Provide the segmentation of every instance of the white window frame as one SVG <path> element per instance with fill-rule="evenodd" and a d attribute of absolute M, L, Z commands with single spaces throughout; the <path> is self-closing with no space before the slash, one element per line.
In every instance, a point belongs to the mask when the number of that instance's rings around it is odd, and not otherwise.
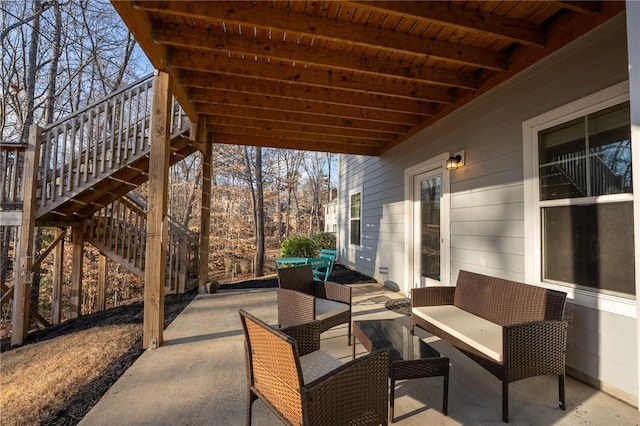
<path fill-rule="evenodd" d="M 619 104 L 629 100 L 628 80 L 547 112 L 523 122 L 523 164 L 525 213 L 524 217 L 525 233 L 525 281 L 536 284 L 542 287 L 564 291 L 573 302 L 582 306 L 606 311 L 634 318 L 637 316 L 635 297 L 626 297 L 601 292 L 597 290 L 570 284 L 556 284 L 542 281 L 542 273 L 541 208 L 551 202 L 540 201 L 539 190 L 538 145 L 538 133 L 543 130 Z M 598 201 L 615 202 L 619 201 L 633 202 L 634 194 L 614 194 L 601 196 L 576 199 L 552 200 L 553 205 L 568 205 L 590 203 Z"/>
<path fill-rule="evenodd" d="M 362 250 L 363 246 L 364 232 L 363 233 L 364 225 L 363 221 L 364 203 L 363 191 L 362 187 L 352 189 L 349 193 L 348 200 L 348 224 L 349 222 L 348 231 L 348 246 L 351 248 L 355 248 L 357 251 Z M 351 209 L 351 200 L 352 196 L 359 193 L 360 195 L 360 245 L 353 244 L 351 241 L 351 228 L 352 224 Z"/>

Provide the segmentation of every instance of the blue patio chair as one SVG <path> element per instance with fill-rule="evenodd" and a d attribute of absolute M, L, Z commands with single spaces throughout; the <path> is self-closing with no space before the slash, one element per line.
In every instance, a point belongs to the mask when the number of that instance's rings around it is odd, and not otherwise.
<path fill-rule="evenodd" d="M 319 257 L 310 262 L 313 269 L 314 279 L 324 281 L 328 280 L 333 268 L 337 255 L 336 250 L 326 249 L 320 249 Z"/>

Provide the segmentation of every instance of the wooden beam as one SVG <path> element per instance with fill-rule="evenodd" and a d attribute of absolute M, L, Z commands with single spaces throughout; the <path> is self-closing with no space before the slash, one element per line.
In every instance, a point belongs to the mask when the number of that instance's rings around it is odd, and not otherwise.
<path fill-rule="evenodd" d="M 206 29 L 189 27 L 182 25 L 160 22 L 152 24 L 154 31 L 153 37 L 156 42 L 168 46 L 213 52 L 231 53 L 266 58 L 273 62 L 285 61 L 331 68 L 335 70 L 364 73 L 374 77 L 395 79 L 408 83 L 430 84 L 438 86 L 461 88 L 469 90 L 477 90 L 477 80 L 475 74 L 470 72 L 449 70 L 420 65 L 406 59 L 392 60 L 378 56 L 352 55 L 346 52 L 324 49 L 316 45 L 311 46 L 303 43 L 288 42 L 272 39 L 261 40 L 254 37 L 250 38 L 242 35 L 233 36 L 229 33 L 224 31 L 222 25 L 218 22 L 211 23 Z"/>
<path fill-rule="evenodd" d="M 21 226 L 22 222 L 22 211 L 18 210 L 14 211 L 2 211 L 2 214 L 0 216 L 0 226 Z"/>
<path fill-rule="evenodd" d="M 584 14 L 593 15 L 597 14 L 600 9 L 601 9 L 602 5 L 602 1 L 555 1 L 560 7 L 580 13 Z"/>
<path fill-rule="evenodd" d="M 55 246 L 53 261 L 52 282 L 52 293 L 51 316 L 53 324 L 59 324 L 61 320 L 62 282 L 63 284 L 64 264 L 64 238 L 62 238 L 59 244 Z M 66 235 L 66 228 L 57 227 L 55 230 L 55 235 L 56 239 L 60 236 Z"/>
<path fill-rule="evenodd" d="M 54 240 L 38 257 L 33 263 L 30 268 L 32 268 L 30 272 L 34 272 L 37 268 L 38 269 L 41 263 L 56 246 L 56 245 L 62 241 L 66 234 L 66 228 L 65 231 L 58 233 L 56 229 L 56 236 Z"/>
<path fill-rule="evenodd" d="M 208 103 L 227 106 L 243 106 L 282 111 L 301 112 L 318 115 L 367 120 L 378 122 L 383 122 L 410 125 L 418 125 L 421 121 L 420 116 L 392 111 L 388 112 L 352 106 L 337 105 L 315 101 L 288 99 L 263 95 L 245 94 L 220 90 L 202 90 L 191 93 L 191 98 L 194 103 Z"/>
<path fill-rule="evenodd" d="M 212 115 L 207 116 L 207 121 L 210 125 L 210 129 L 215 132 L 218 126 L 244 126 L 248 128 L 259 129 L 270 131 L 276 129 L 280 131 L 285 131 L 305 133 L 312 135 L 320 135 L 344 137 L 355 139 L 373 140 L 396 141 L 396 135 L 388 132 L 370 131 L 358 129 L 335 127 L 328 127 L 314 124 L 296 123 L 281 122 L 276 124 L 272 121 L 252 118 L 232 117 L 224 117 Z"/>
<path fill-rule="evenodd" d="M 207 145 L 200 140 L 198 136 L 201 130 L 202 123 L 200 121 L 200 115 L 197 122 L 192 122 L 190 127 L 190 131 L 189 138 L 194 146 L 204 155 L 207 149 Z"/>
<path fill-rule="evenodd" d="M 209 20 L 224 21 L 226 25 L 235 24 L 284 31 L 291 37 L 303 35 L 344 43 L 351 43 L 366 47 L 388 50 L 402 54 L 406 54 L 500 71 L 507 69 L 506 55 L 491 50 L 466 46 L 457 43 L 424 38 L 373 26 L 366 26 L 298 13 L 290 12 L 283 8 L 272 7 L 271 3 L 251 2 L 218 2 L 146 1 L 135 1 L 136 7 L 143 10 Z"/>
<path fill-rule="evenodd" d="M 443 118 L 447 115 L 519 73 L 533 64 L 547 56 L 625 10 L 625 3 L 616 1 L 604 2 L 601 11 L 596 15 L 582 15 L 568 14 L 561 17 L 548 26 L 548 43 L 543 49 L 536 49 L 524 46 L 515 50 L 510 56 L 511 65 L 508 71 L 498 74 L 487 74 L 481 84 L 481 89 L 472 95 L 468 94 L 460 97 L 455 104 L 444 107 L 434 116 L 426 119 L 421 126 L 416 126 L 401 138 L 387 146 L 386 150 L 391 149 L 422 130 Z"/>
<path fill-rule="evenodd" d="M 229 108 L 223 105 L 207 104 L 196 104 L 198 111 L 202 114 L 252 119 L 305 124 L 306 123 L 329 127 L 348 128 L 359 129 L 363 131 L 369 131 L 386 132 L 394 134 L 403 133 L 409 130 L 410 126 L 392 123 L 373 122 L 368 120 L 314 115 L 301 112 L 291 112 L 272 110 L 267 110 L 250 107 L 236 106 L 233 108 Z"/>
<path fill-rule="evenodd" d="M 107 267 L 108 261 L 107 257 L 103 254 L 99 254 L 98 263 L 97 291 L 97 311 L 104 311 L 106 308 L 107 276 Z"/>
<path fill-rule="evenodd" d="M 163 342 L 164 318 L 164 292 L 168 231 L 167 206 L 169 156 L 169 136 L 171 103 L 169 74 L 162 72 L 158 72 L 153 81 L 152 113 L 150 134 L 149 183 L 149 191 L 147 219 L 145 269 L 144 323 L 143 332 L 143 348 L 147 349 L 161 346 Z"/>
<path fill-rule="evenodd" d="M 350 144 L 383 147 L 389 142 L 384 140 L 379 140 L 371 138 L 367 139 L 333 135 L 328 135 L 324 133 L 307 133 L 284 130 L 268 129 L 264 129 L 256 127 L 224 125 L 217 125 L 212 127 L 215 133 L 226 134 L 233 134 L 258 137 L 277 138 L 286 138 L 298 140 L 305 140 L 331 142 L 346 144 Z"/>
<path fill-rule="evenodd" d="M 71 283 L 71 287 L 69 300 L 70 318 L 76 318 L 82 314 L 82 289 L 83 267 L 84 234 L 82 228 L 83 227 L 73 227 L 71 235 L 72 249 L 72 260 Z"/>
<path fill-rule="evenodd" d="M 454 3 L 434 1 L 424 2 L 389 1 L 356 1 L 347 3 L 383 13 L 390 14 L 413 20 L 422 20 L 455 28 L 461 30 L 478 32 L 502 39 L 535 47 L 543 47 L 545 43 L 545 35 L 543 27 L 523 21 L 516 20 L 479 11 L 466 9 L 462 6 Z"/>
<path fill-rule="evenodd" d="M 30 316 L 38 322 L 44 327 L 49 327 L 52 325 L 48 321 L 37 312 L 33 311 L 31 311 L 30 314 Z"/>
<path fill-rule="evenodd" d="M 439 88 L 423 84 L 414 83 L 410 84 L 390 79 L 374 79 L 367 75 L 333 71 L 315 68 L 306 68 L 302 66 L 294 66 L 284 63 L 271 63 L 256 61 L 249 58 L 242 59 L 226 57 L 220 54 L 213 55 L 197 51 L 192 51 L 171 49 L 168 53 L 171 66 L 181 69 L 202 72 L 214 71 L 219 74 L 249 77 L 256 77 L 263 80 L 285 82 L 323 88 L 337 88 L 360 92 L 391 96 L 406 99 L 415 99 L 433 102 L 438 102 L 443 99 L 451 100 L 453 96 L 451 89 Z"/>
<path fill-rule="evenodd" d="M 21 345 L 26 337 L 28 331 L 30 314 L 29 313 L 32 273 L 32 265 L 34 249 L 34 237 L 37 190 L 37 182 L 40 148 L 42 141 L 42 129 L 35 125 L 31 125 L 29 129 L 29 142 L 24 155 L 23 186 L 23 201 L 22 222 L 20 228 L 20 233 L 17 245 L 16 268 L 13 287 L 14 291 L 12 315 L 12 328 L 11 345 Z"/>
<path fill-rule="evenodd" d="M 377 147 L 357 145 L 351 145 L 321 141 L 300 140 L 280 138 L 275 138 L 259 137 L 247 135 L 237 135 L 215 134 L 214 136 L 217 143 L 240 145 L 269 147 L 323 152 L 344 153 L 359 155 L 378 156 L 383 150 Z"/>
<path fill-rule="evenodd" d="M 200 90 L 217 89 L 242 93 L 269 96 L 275 96 L 287 99 L 310 100 L 332 104 L 348 106 L 357 105 L 361 107 L 383 111 L 393 111 L 420 114 L 424 113 L 429 115 L 435 112 L 433 103 L 415 99 L 406 99 L 377 94 L 358 92 L 340 89 L 308 86 L 293 84 L 287 82 L 269 81 L 230 75 L 210 74 L 188 71 L 183 71 L 180 75 L 180 84 L 191 88 L 188 96 L 192 96 Z M 446 96 L 433 102 L 444 103 L 453 103 L 454 99 L 453 94 L 448 92 Z"/>
<path fill-rule="evenodd" d="M 386 147 L 387 143 L 381 143 L 362 140 L 341 141 L 337 141 L 327 138 L 308 136 L 304 138 L 298 138 L 291 134 L 287 135 L 286 132 L 280 132 L 277 134 L 271 134 L 261 135 L 257 133 L 245 132 L 232 132 L 226 133 L 217 131 L 214 135 L 216 140 L 220 143 L 235 143 L 229 141 L 250 138 L 272 141 L 279 140 L 288 148 L 300 146 L 307 144 L 320 144 L 324 143 L 327 148 L 325 151 L 330 152 L 329 147 L 333 147 L 341 153 L 348 153 L 350 149 L 359 148 L 370 148 L 381 149 Z M 303 148 L 294 148 L 298 150 Z M 276 147 L 272 144 L 270 146 Z"/>
<path fill-rule="evenodd" d="M 199 132 L 197 137 L 199 141 L 205 145 L 207 149 L 203 152 L 202 165 L 201 211 L 200 218 L 200 241 L 198 263 L 199 292 L 206 292 L 205 286 L 209 276 L 209 254 L 210 240 L 209 242 L 210 228 L 212 185 L 211 174 L 212 176 L 212 144 L 211 146 L 212 135 L 207 130 L 206 116 L 198 116 L 198 123 Z"/>
<path fill-rule="evenodd" d="M 14 289 L 14 285 L 6 290 L 3 290 L 3 294 L 1 299 L 0 302 L 0 306 L 4 305 L 6 303 L 11 299 L 13 298 Z"/>

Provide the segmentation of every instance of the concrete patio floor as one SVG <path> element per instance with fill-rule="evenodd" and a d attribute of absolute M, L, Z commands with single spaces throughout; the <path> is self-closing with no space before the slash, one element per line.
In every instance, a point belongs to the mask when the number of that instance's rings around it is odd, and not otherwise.
<path fill-rule="evenodd" d="M 277 323 L 276 289 L 252 289 L 248 290 L 224 290 L 212 295 L 198 295 L 164 332 L 165 344 L 158 349 L 146 351 L 111 388 L 79 425 L 241 425 L 246 422 L 246 380 L 243 333 L 237 311 L 241 307 L 271 324 Z M 421 336 L 451 361 L 448 416 L 442 415 L 442 377 L 400 381 L 396 384 L 395 425 L 492 425 L 501 425 L 501 382 L 444 341 L 422 332 Z M 638 410 L 572 378 L 567 376 L 567 411 L 559 410 L 557 402 L 557 379 L 553 377 L 537 377 L 510 384 L 510 425 L 638 425 L 640 418 Z M 397 318 L 409 326 L 409 317 L 397 314 L 384 308 L 384 301 L 403 296 L 375 284 L 353 284 L 353 319 Z M 347 345 L 347 328 L 345 324 L 322 334 L 322 349 L 346 362 L 351 359 L 351 347 Z M 254 405 L 254 425 L 277 425 L 282 423 L 258 400 Z M 363 347 L 358 344 L 357 353 L 364 353 Z"/>

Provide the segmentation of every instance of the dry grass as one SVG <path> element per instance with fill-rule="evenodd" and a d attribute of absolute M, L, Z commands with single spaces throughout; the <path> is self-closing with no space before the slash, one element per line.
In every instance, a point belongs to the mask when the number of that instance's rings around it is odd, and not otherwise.
<path fill-rule="evenodd" d="M 139 324 L 123 324 L 94 328 L 25 346 L 3 353 L 0 368 L 0 405 L 2 409 L 2 425 L 12 425 L 39 424 L 62 410 L 67 401 L 81 389 L 100 375 L 113 360 L 121 356 L 140 339 L 143 330 Z"/>
<path fill-rule="evenodd" d="M 30 332 L 22 347 L 10 348 L 8 339 L 2 339 L 0 358 L 0 425 L 75 426 L 137 358 L 142 353 L 143 301 L 136 301 L 118 307 L 69 320 L 58 325 Z M 197 294 L 195 290 L 183 294 L 165 296 L 164 327 L 169 324 Z"/>

